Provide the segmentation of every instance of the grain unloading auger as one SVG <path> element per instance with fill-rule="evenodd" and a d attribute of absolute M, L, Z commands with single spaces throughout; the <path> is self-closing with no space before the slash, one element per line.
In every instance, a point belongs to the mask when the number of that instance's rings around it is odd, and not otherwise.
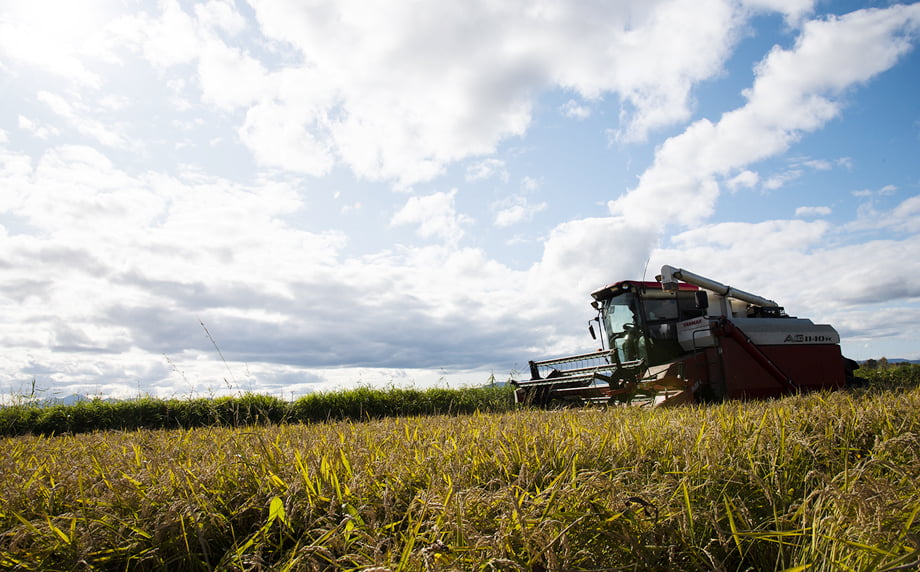
<path fill-rule="evenodd" d="M 518 403 L 545 404 L 553 400 L 584 402 L 593 401 L 665 405 L 704 401 L 768 398 L 821 389 L 837 389 L 854 382 L 853 371 L 859 364 L 841 356 L 839 334 L 829 325 L 815 324 L 809 319 L 791 317 L 775 302 L 678 268 L 663 266 L 656 282 L 621 280 L 591 293 L 601 331 L 602 349 L 591 353 L 529 362 L 530 380 L 512 381 Z M 596 337 L 593 323 L 589 331 Z"/>

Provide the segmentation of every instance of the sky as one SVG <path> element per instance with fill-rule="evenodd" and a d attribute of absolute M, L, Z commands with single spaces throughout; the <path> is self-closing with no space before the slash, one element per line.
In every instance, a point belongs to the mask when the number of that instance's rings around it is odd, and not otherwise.
<path fill-rule="evenodd" d="M 361 385 L 419 387 L 479 384 L 527 371 L 527 360 L 597 349 L 587 332 L 590 292 L 616 280 L 652 279 L 666 263 L 778 301 L 790 314 L 835 326 L 848 358 L 920 358 L 920 3 L 795 0 L 411 0 L 212 0 L 207 2 L 119 0 L 0 0 L 0 392 L 11 394 L 189 397 L 255 391 L 288 397 Z"/>

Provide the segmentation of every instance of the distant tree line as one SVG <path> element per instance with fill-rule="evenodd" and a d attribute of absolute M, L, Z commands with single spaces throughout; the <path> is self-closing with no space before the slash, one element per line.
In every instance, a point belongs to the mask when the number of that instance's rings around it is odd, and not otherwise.
<path fill-rule="evenodd" d="M 885 357 L 881 357 L 880 359 L 868 359 L 860 364 L 860 369 L 873 370 L 884 370 L 893 367 L 909 367 L 913 365 L 913 362 L 905 360 L 903 361 L 896 361 L 892 363 Z"/>
<path fill-rule="evenodd" d="M 0 407 L 0 435 L 11 436 L 27 434 L 56 435 L 104 430 L 169 429 L 209 426 L 246 426 L 251 425 L 376 419 L 392 416 L 412 416 L 506 411 L 514 407 L 511 385 L 491 385 L 483 387 L 453 389 L 433 388 L 424 390 L 397 388 L 382 389 L 365 387 L 335 392 L 309 394 L 296 400 L 288 401 L 268 395 L 249 393 L 231 397 L 182 399 L 161 399 L 149 397 L 118 401 L 98 399 L 83 400 L 70 405 L 41 403 L 25 400 L 16 404 Z"/>

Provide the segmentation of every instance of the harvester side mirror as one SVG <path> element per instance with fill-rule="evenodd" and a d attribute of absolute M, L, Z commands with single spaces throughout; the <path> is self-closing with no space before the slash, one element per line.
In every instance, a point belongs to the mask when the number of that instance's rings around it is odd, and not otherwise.
<path fill-rule="evenodd" d="M 592 338 L 592 339 L 596 340 L 597 339 L 595 330 L 594 329 L 593 324 L 593 320 L 592 320 L 590 321 L 589 322 L 589 332 Z"/>
<path fill-rule="evenodd" d="M 696 308 L 700 310 L 707 310 L 709 305 L 708 302 L 708 294 L 704 291 L 696 291 L 695 296 Z"/>

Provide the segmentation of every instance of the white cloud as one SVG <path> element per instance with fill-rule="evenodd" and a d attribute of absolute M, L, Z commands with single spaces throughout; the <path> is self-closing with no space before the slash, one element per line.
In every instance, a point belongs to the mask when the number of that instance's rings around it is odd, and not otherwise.
<path fill-rule="evenodd" d="M 814 8 L 815 0 L 743 0 L 744 5 L 754 10 L 773 11 L 779 12 L 785 15 L 788 21 L 795 23 L 799 21 L 805 16 L 811 13 Z"/>
<path fill-rule="evenodd" d="M 74 387 L 112 378 L 132 378 L 147 391 L 153 382 L 169 376 L 162 354 L 181 359 L 188 374 L 219 379 L 206 364 L 196 368 L 185 362 L 186 350 L 196 348 L 206 362 L 219 364 L 201 338 L 196 318 L 204 318 L 229 356 L 251 355 L 255 371 L 272 369 L 262 361 L 291 359 L 282 353 L 292 342 L 278 339 L 277 316 L 286 320 L 286 336 L 315 336 L 313 323 L 328 331 L 342 316 L 323 306 L 333 297 L 340 308 L 356 302 L 348 297 L 357 284 L 371 284 L 360 267 L 333 269 L 345 240 L 339 232 L 312 233 L 288 227 L 280 218 L 295 213 L 302 203 L 288 184 L 265 181 L 251 188 L 214 177 L 189 173 L 181 179 L 152 174 L 133 177 L 119 170 L 106 155 L 85 147 L 57 147 L 45 153 L 33 169 L 12 154 L 0 153 L 0 177 L 7 192 L 0 201 L 0 216 L 12 214 L 39 231 L 31 235 L 17 234 L 0 240 L 0 302 L 8 319 L 0 327 L 0 338 L 6 347 L 23 348 L 16 358 L 6 357 L 7 372 L 24 371 Z M 11 374 L 3 374 L 4 383 L 12 382 Z M 386 281 L 375 285 L 385 291 Z M 244 367 L 242 358 L 233 367 Z"/>
<path fill-rule="evenodd" d="M 612 214 L 651 224 L 657 221 L 686 225 L 697 223 L 710 216 L 719 193 L 718 177 L 728 175 L 753 163 L 784 151 L 804 132 L 813 131 L 838 114 L 841 104 L 832 99 L 851 86 L 864 82 L 893 65 L 911 47 L 904 35 L 916 34 L 920 21 L 920 3 L 910 6 L 896 6 L 886 10 L 862 10 L 840 17 L 806 23 L 794 47 L 788 50 L 775 47 L 757 68 L 757 76 L 751 89 L 746 90 L 747 105 L 722 115 L 717 124 L 701 118 L 681 134 L 669 139 L 658 149 L 653 166 L 641 175 L 638 186 L 608 204 Z M 767 182 L 770 186 L 782 185 L 782 177 Z"/>
<path fill-rule="evenodd" d="M 568 100 L 560 109 L 563 114 L 567 117 L 580 120 L 587 119 L 591 114 L 591 108 L 574 100 Z"/>
<path fill-rule="evenodd" d="M 631 15 L 641 24 L 615 37 L 617 57 L 606 69 L 591 69 L 609 90 L 619 92 L 626 102 L 626 127 L 616 131 L 619 141 L 644 140 L 648 131 L 686 120 L 690 115 L 690 90 L 696 82 L 718 74 L 738 34 L 741 19 L 728 2 L 708 1 L 692 3 L 664 2 L 649 5 L 649 10 L 637 10 Z M 580 77 L 576 85 L 595 83 L 587 78 Z M 593 93 L 580 86 L 579 91 L 589 96 Z M 588 57 L 589 65 L 599 64 L 598 60 Z M 575 71 L 584 71 L 588 66 L 574 66 Z M 699 50 L 687 50 L 685 46 L 700 46 Z"/>
<path fill-rule="evenodd" d="M 742 187 L 749 188 L 756 186 L 760 179 L 759 175 L 757 173 L 750 170 L 744 170 L 727 181 L 727 185 L 730 190 L 734 191 Z"/>
<path fill-rule="evenodd" d="M 110 0 L 89 0 L 78 3 L 62 3 L 51 0 L 34 0 L 27 2 L 6 2 L 0 9 L 0 53 L 17 62 L 31 65 L 89 88 L 98 88 L 102 81 L 99 74 L 90 70 L 84 62 L 85 58 L 94 56 L 107 59 L 101 37 L 105 33 L 104 28 L 116 8 L 116 3 Z"/>
<path fill-rule="evenodd" d="M 109 57 L 117 58 L 118 48 L 137 49 L 155 66 L 163 69 L 196 62 L 202 100 L 226 110 L 245 109 L 247 118 L 239 130 L 241 138 L 262 165 L 321 175 L 341 161 L 364 179 L 393 181 L 402 188 L 438 176 L 450 162 L 492 152 L 502 140 L 523 134 L 529 126 L 535 97 L 542 90 L 560 86 L 592 101 L 613 92 L 624 102 L 621 127 L 617 130 L 622 140 L 643 139 L 648 131 L 686 119 L 690 113 L 689 93 L 695 83 L 719 73 L 744 19 L 727 0 L 707 0 L 701 5 L 665 0 L 628 2 L 614 10 L 588 5 L 532 5 L 524 3 L 498 7 L 483 1 L 452 9 L 432 0 L 413 7 L 346 1 L 308 9 L 295 2 L 252 2 L 263 44 L 270 49 L 296 49 L 301 59 L 271 69 L 246 49 L 226 44 L 225 40 L 239 41 L 249 27 L 232 2 L 211 1 L 186 11 L 176 0 L 163 0 L 155 11 L 111 19 L 107 28 Z M 590 110 L 573 99 L 563 109 L 570 116 L 585 118 Z M 187 101 L 180 97 L 175 103 L 187 109 Z M 478 38 L 472 49 L 465 38 Z"/>
<path fill-rule="evenodd" d="M 72 107 L 64 98 L 45 91 L 42 91 L 37 94 L 37 99 L 50 107 L 53 112 L 65 118 L 72 118 L 75 114 Z"/>
<path fill-rule="evenodd" d="M 624 219 L 613 217 L 601 217 L 571 221 L 557 225 L 545 241 L 543 258 L 529 271 L 533 281 L 542 285 L 542 294 L 557 304 L 560 297 L 569 300 L 577 293 L 586 294 L 611 281 L 641 275 L 648 254 L 658 241 L 657 232 L 645 227 L 634 225 Z"/>
<path fill-rule="evenodd" d="M 232 110 L 253 104 L 270 91 L 271 85 L 267 72 L 257 60 L 237 49 L 228 46 L 216 38 L 209 38 L 204 42 L 200 53 L 198 70 L 203 102 L 212 103 L 225 110 Z"/>
<path fill-rule="evenodd" d="M 845 227 L 851 231 L 869 232 L 875 234 L 885 231 L 891 231 L 911 233 L 920 231 L 920 195 L 915 195 L 904 200 L 892 209 L 878 210 L 872 200 L 860 206 L 857 220 L 851 222 Z"/>
<path fill-rule="evenodd" d="M 347 204 L 343 206 L 340 210 L 341 213 L 347 213 L 354 210 L 359 210 L 363 204 L 359 201 L 355 201 L 354 203 Z"/>
<path fill-rule="evenodd" d="M 498 159 L 490 158 L 477 161 L 467 167 L 466 174 L 466 179 L 469 183 L 488 179 L 492 177 L 498 177 L 502 182 L 507 182 L 509 177 L 505 161 Z"/>
<path fill-rule="evenodd" d="M 203 4 L 196 5 L 194 9 L 196 17 L 201 23 L 223 31 L 233 36 L 239 34 L 245 30 L 247 26 L 246 20 L 237 10 L 232 0 L 211 0 Z"/>
<path fill-rule="evenodd" d="M 192 62 L 198 57 L 202 41 L 201 32 L 195 19 L 183 10 L 176 0 L 163 0 L 159 5 L 160 12 L 154 17 L 141 14 L 135 18 L 131 18 L 122 23 L 126 35 L 134 36 L 139 41 L 145 58 L 154 65 L 163 68 Z"/>
<path fill-rule="evenodd" d="M 824 171 L 833 169 L 833 164 L 831 161 L 820 159 L 804 159 L 799 162 L 800 165 L 816 170 Z"/>
<path fill-rule="evenodd" d="M 909 198 L 900 203 L 891 213 L 894 225 L 909 232 L 916 232 L 920 231 L 920 194 Z"/>
<path fill-rule="evenodd" d="M 534 177 L 524 176 L 520 183 L 521 193 L 514 194 L 492 203 L 491 208 L 495 213 L 494 222 L 497 227 L 505 227 L 529 221 L 538 213 L 546 209 L 548 205 L 545 201 L 532 202 L 529 196 L 535 193 L 540 188 L 540 181 Z"/>
<path fill-rule="evenodd" d="M 830 207 L 824 206 L 804 206 L 796 208 L 795 216 L 800 217 L 813 217 L 826 216 L 831 214 L 832 210 Z"/>
<path fill-rule="evenodd" d="M 251 2 L 258 24 L 251 29 L 232 2 L 214 0 L 186 10 L 176 0 L 163 0 L 153 12 L 117 17 L 112 3 L 100 1 L 93 12 L 109 58 L 118 61 L 119 51 L 140 49 L 146 59 L 161 70 L 196 62 L 202 100 L 226 110 L 244 109 L 246 119 L 240 127 L 240 136 L 261 165 L 320 175 L 341 161 L 364 179 L 393 181 L 401 188 L 439 176 L 450 162 L 492 152 L 501 141 L 526 133 L 536 97 L 544 89 L 563 88 L 591 101 L 616 93 L 623 103 L 620 126 L 614 130 L 621 141 L 641 140 L 651 130 L 686 120 L 691 110 L 690 92 L 695 84 L 719 73 L 744 25 L 747 11 L 726 0 L 705 0 L 702 4 L 663 0 L 630 0 L 613 10 L 601 6 L 551 4 L 535 6 L 522 1 L 501 7 L 478 1 L 455 10 L 432 0 L 409 8 L 382 3 L 371 6 L 352 0 L 308 8 L 296 2 Z M 796 18 L 812 9 L 811 1 L 748 1 L 746 8 L 778 11 Z M 274 54 L 296 50 L 297 56 L 269 66 L 242 45 L 247 33 L 264 35 L 257 43 Z M 590 110 L 572 98 L 563 112 L 583 119 Z M 180 96 L 174 103 L 187 110 L 188 100 Z M 90 71 L 73 72 L 92 80 Z M 476 36 L 474 48 L 464 39 Z"/>
<path fill-rule="evenodd" d="M 526 176 L 522 179 L 521 183 L 521 187 L 522 191 L 526 193 L 530 193 L 535 191 L 539 188 L 540 184 L 539 180 L 533 177 Z"/>
<path fill-rule="evenodd" d="M 457 189 L 446 192 L 439 192 L 424 196 L 414 196 L 409 198 L 406 203 L 391 219 L 391 225 L 418 224 L 417 234 L 424 238 L 439 238 L 449 244 L 456 244 L 464 234 L 462 226 L 470 222 L 470 218 L 456 212 L 455 201 Z"/>
<path fill-rule="evenodd" d="M 828 231 L 829 225 L 823 221 L 808 222 L 795 220 L 775 220 L 756 223 L 728 222 L 702 226 L 673 236 L 671 240 L 679 248 L 691 249 L 695 248 L 712 247 L 734 251 L 750 250 L 752 254 L 757 253 L 758 258 L 751 258 L 761 261 L 763 256 L 775 256 L 791 250 L 796 252 L 808 250 L 811 246 L 819 244 Z"/>
<path fill-rule="evenodd" d="M 59 130 L 53 126 L 43 124 L 40 125 L 28 118 L 20 114 L 17 117 L 17 121 L 19 128 L 27 131 L 37 138 L 41 139 L 45 139 L 60 134 Z"/>
<path fill-rule="evenodd" d="M 96 119 L 89 117 L 92 113 L 84 103 L 78 98 L 71 102 L 61 96 L 44 91 L 40 91 L 35 98 L 46 104 L 55 113 L 66 120 L 68 124 L 79 132 L 94 139 L 100 143 L 109 147 L 120 148 L 129 148 L 135 146 L 126 136 L 111 128 L 105 123 Z"/>
<path fill-rule="evenodd" d="M 299 74 L 297 85 L 324 85 L 325 93 L 291 94 L 276 91 L 273 104 L 260 103 L 260 117 L 271 124 L 284 124 L 315 142 L 302 150 L 319 156 L 297 154 L 308 164 L 325 164 L 331 156 L 348 165 L 358 176 L 370 180 L 393 180 L 402 188 L 440 175 L 447 163 L 492 152 L 500 141 L 523 134 L 530 124 L 535 93 L 557 85 L 593 100 L 607 93 L 618 93 L 625 103 L 621 135 L 624 140 L 642 139 L 649 130 L 683 120 L 689 115 L 689 92 L 694 84 L 719 72 L 742 21 L 729 1 L 707 0 L 703 6 L 664 0 L 653 2 L 646 0 L 626 3 L 615 10 L 594 6 L 471 3 L 455 10 L 436 2 L 423 2 L 408 10 L 401 6 L 344 1 L 318 9 L 308 9 L 297 3 L 256 1 L 252 3 L 262 32 L 270 41 L 296 47 L 305 63 L 272 74 Z M 264 148 L 271 138 L 245 136 L 252 129 L 250 121 L 244 129 L 244 140 L 263 164 L 291 168 L 291 162 L 274 160 L 278 153 Z M 565 112 L 584 118 L 588 108 L 568 105 Z M 462 39 L 475 36 L 478 42 L 472 47 Z"/>
<path fill-rule="evenodd" d="M 762 186 L 764 189 L 771 190 L 775 190 L 781 188 L 787 184 L 801 177 L 804 171 L 797 169 L 792 169 L 774 175 L 763 181 Z"/>
<path fill-rule="evenodd" d="M 763 181 L 762 188 L 768 190 L 775 190 L 781 188 L 787 184 L 800 178 L 809 170 L 818 171 L 827 171 L 833 169 L 835 164 L 842 166 L 846 166 L 846 162 L 837 161 L 837 162 L 821 159 L 815 159 L 804 157 L 794 157 L 787 162 L 791 166 L 785 170 L 772 175 Z"/>
<path fill-rule="evenodd" d="M 898 189 L 895 185 L 887 185 L 878 190 L 878 194 L 882 196 L 888 196 L 892 195 L 896 193 Z"/>
<path fill-rule="evenodd" d="M 242 142 L 250 148 L 258 161 L 266 166 L 279 167 L 290 171 L 319 176 L 328 173 L 335 164 L 335 156 L 328 137 L 316 137 L 316 130 L 322 126 L 305 124 L 303 116 L 293 116 L 289 113 L 295 111 L 273 102 L 263 101 L 247 110 L 245 121 L 239 132 Z"/>
<path fill-rule="evenodd" d="M 500 201 L 493 203 L 492 207 L 495 211 L 495 225 L 499 227 L 505 227 L 522 222 L 530 220 L 537 213 L 544 210 L 547 206 L 546 202 L 531 204 L 526 196 L 520 195 L 512 195 Z"/>
<path fill-rule="evenodd" d="M 758 80 L 747 97 L 767 110 L 782 104 L 788 112 L 796 111 L 787 104 L 797 101 L 806 105 L 801 114 L 794 114 L 792 120 L 797 128 L 810 129 L 837 113 L 837 106 L 822 97 L 839 93 L 855 84 L 864 82 L 890 67 L 911 48 L 909 37 L 916 34 L 920 25 L 920 6 L 896 6 L 886 9 L 871 9 L 858 11 L 842 16 L 807 22 L 793 50 L 774 49 L 758 68 Z"/>

